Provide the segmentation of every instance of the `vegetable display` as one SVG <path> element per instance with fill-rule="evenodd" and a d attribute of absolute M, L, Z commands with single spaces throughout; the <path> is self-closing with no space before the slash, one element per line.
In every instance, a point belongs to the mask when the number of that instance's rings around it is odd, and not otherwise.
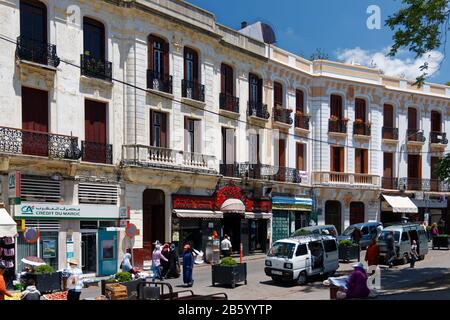
<path fill-rule="evenodd" d="M 68 292 L 66 291 L 62 292 L 57 292 L 49 294 L 44 295 L 43 297 L 48 300 L 67 300 L 67 298 Z"/>

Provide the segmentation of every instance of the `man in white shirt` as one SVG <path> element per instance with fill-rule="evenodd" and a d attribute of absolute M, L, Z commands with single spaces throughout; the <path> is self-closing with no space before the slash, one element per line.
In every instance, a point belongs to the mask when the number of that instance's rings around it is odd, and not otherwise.
<path fill-rule="evenodd" d="M 231 251 L 232 245 L 228 235 L 225 235 L 223 240 L 221 242 L 221 250 L 224 257 L 228 257 L 231 255 Z"/>
<path fill-rule="evenodd" d="M 69 276 L 67 280 L 68 294 L 67 300 L 79 300 L 83 286 L 83 275 L 82 271 L 79 267 L 78 264 L 78 260 L 74 258 L 68 259 L 69 267 L 67 270 L 69 274 Z"/>

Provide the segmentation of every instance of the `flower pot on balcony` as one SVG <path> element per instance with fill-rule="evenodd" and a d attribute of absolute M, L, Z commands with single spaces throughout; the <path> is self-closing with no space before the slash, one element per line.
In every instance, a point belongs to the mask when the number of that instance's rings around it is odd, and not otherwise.
<path fill-rule="evenodd" d="M 433 237 L 432 246 L 433 249 L 437 248 L 438 249 L 444 248 L 448 250 L 449 248 L 449 236 L 447 235 L 440 235 L 436 237 Z"/>
<path fill-rule="evenodd" d="M 351 260 L 358 259 L 359 251 L 358 245 L 353 244 L 351 245 L 344 244 L 340 244 L 338 248 L 339 258 L 339 260 L 346 261 L 346 262 Z"/>
<path fill-rule="evenodd" d="M 247 284 L 247 267 L 246 263 L 241 263 L 243 264 L 238 264 L 234 266 L 212 265 L 212 284 L 214 287 L 217 283 L 231 286 L 231 288 L 235 288 L 236 284 L 240 282 Z"/>

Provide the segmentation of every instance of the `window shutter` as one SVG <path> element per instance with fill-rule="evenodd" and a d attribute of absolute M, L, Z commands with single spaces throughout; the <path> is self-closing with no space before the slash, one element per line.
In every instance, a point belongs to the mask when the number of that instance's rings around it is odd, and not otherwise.
<path fill-rule="evenodd" d="M 167 80 L 170 74 L 170 63 L 169 58 L 170 60 L 170 54 L 169 56 L 170 50 L 169 43 L 165 41 L 163 43 L 163 74 L 161 75 L 165 81 L 166 80 Z"/>
<path fill-rule="evenodd" d="M 342 99 L 340 96 L 336 95 L 331 95 L 331 115 L 335 116 L 340 119 L 342 119 Z"/>
<path fill-rule="evenodd" d="M 221 93 L 226 93 L 225 89 L 226 77 L 226 67 L 223 63 L 221 66 Z"/>
<path fill-rule="evenodd" d="M 274 104 L 277 105 L 282 106 L 283 104 L 283 100 L 282 93 L 283 89 L 282 88 L 282 84 L 277 82 L 274 82 Z"/>
<path fill-rule="evenodd" d="M 368 174 L 369 170 L 368 169 L 368 151 L 369 150 L 366 149 L 362 150 L 363 161 L 364 167 L 362 171 L 362 173 L 367 174 Z"/>
<path fill-rule="evenodd" d="M 167 148 L 167 114 L 165 113 L 161 113 L 161 138 L 160 136 L 161 146 L 163 148 Z"/>
<path fill-rule="evenodd" d="M 422 177 L 422 157 L 421 155 L 417 155 L 417 158 L 418 162 L 417 160 L 418 165 L 417 172 L 418 174 L 417 176 L 420 180 Z"/>
<path fill-rule="evenodd" d="M 297 169 L 303 171 L 305 171 L 304 157 L 304 153 L 305 145 L 303 144 L 298 143 L 297 146 Z"/>
<path fill-rule="evenodd" d="M 250 133 L 249 136 L 249 158 L 250 164 L 256 164 L 257 162 L 257 135 L 252 133 Z"/>
<path fill-rule="evenodd" d="M 385 104 L 384 107 L 384 112 L 383 123 L 384 127 L 391 128 L 395 127 L 394 126 L 393 115 L 393 106 L 391 105 Z"/>
<path fill-rule="evenodd" d="M 335 168 L 335 147 L 331 146 L 330 147 L 330 171 L 332 172 L 336 172 L 337 170 L 337 168 Z"/>
<path fill-rule="evenodd" d="M 279 142 L 279 162 L 278 166 L 284 168 L 286 165 L 286 140 L 282 139 L 280 139 Z"/>
<path fill-rule="evenodd" d="M 189 123 L 189 119 L 190 118 L 186 117 L 184 119 L 184 151 L 186 152 L 190 152 L 190 143 L 188 127 Z"/>
<path fill-rule="evenodd" d="M 414 108 L 408 108 L 408 129 L 412 130 L 416 130 L 417 128 L 417 110 Z"/>
<path fill-rule="evenodd" d="M 302 90 L 296 90 L 296 111 L 298 111 L 304 113 L 304 95 Z"/>
<path fill-rule="evenodd" d="M 436 132 L 441 132 L 441 117 L 440 113 L 436 111 L 432 111 L 431 114 L 431 131 Z"/>
<path fill-rule="evenodd" d="M 258 79 L 258 94 L 257 101 L 255 102 L 262 103 L 263 101 L 263 80 L 259 78 Z"/>
<path fill-rule="evenodd" d="M 361 149 L 355 149 L 355 173 L 362 173 L 361 169 L 362 159 L 361 160 L 362 154 Z"/>
<path fill-rule="evenodd" d="M 192 50 L 193 58 L 193 76 L 194 82 L 198 83 L 200 82 L 199 77 L 199 67 L 198 54 L 197 52 Z"/>
<path fill-rule="evenodd" d="M 383 177 L 392 178 L 393 176 L 393 154 L 391 153 L 384 153 L 384 158 L 383 165 L 384 169 L 383 173 Z"/>
<path fill-rule="evenodd" d="M 202 149 L 201 130 L 201 121 L 199 120 L 195 120 L 194 123 L 194 152 L 197 153 L 201 154 L 202 153 Z"/>
<path fill-rule="evenodd" d="M 344 172 L 344 149 L 343 147 L 339 147 L 340 157 L 339 162 L 340 160 L 340 171 L 338 172 Z"/>
<path fill-rule="evenodd" d="M 430 175 L 431 179 L 437 179 L 439 178 L 436 172 L 435 171 L 438 167 L 439 161 L 440 161 L 439 157 L 431 157 L 431 171 Z"/>
<path fill-rule="evenodd" d="M 356 99 L 355 100 L 355 109 L 356 109 L 355 119 L 360 119 L 358 120 L 366 121 L 366 102 L 364 99 L 360 99 L 358 98 Z"/>
<path fill-rule="evenodd" d="M 150 70 L 154 70 L 154 46 L 153 48 L 154 42 L 154 38 L 153 36 L 149 36 L 148 39 L 148 67 Z"/>
<path fill-rule="evenodd" d="M 150 110 L 150 146 L 155 146 L 155 142 L 154 144 L 155 139 L 155 135 L 154 120 L 154 111 L 152 110 Z"/>

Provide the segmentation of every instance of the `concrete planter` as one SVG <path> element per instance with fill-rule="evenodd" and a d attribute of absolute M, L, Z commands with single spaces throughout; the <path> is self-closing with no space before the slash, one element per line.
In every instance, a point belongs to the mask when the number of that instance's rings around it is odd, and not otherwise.
<path fill-rule="evenodd" d="M 358 246 L 356 245 L 349 246 L 339 245 L 338 251 L 339 253 L 339 259 L 345 261 L 349 261 L 354 259 L 358 259 L 358 253 L 359 255 Z"/>
<path fill-rule="evenodd" d="M 242 263 L 235 266 L 228 266 L 212 265 L 212 283 L 213 287 L 217 283 L 231 286 L 231 288 L 235 288 L 236 284 L 240 282 L 245 282 L 247 285 L 247 267 L 246 263 Z"/>
<path fill-rule="evenodd" d="M 433 238 L 432 245 L 433 249 L 437 248 L 439 249 L 444 248 L 448 250 L 449 248 L 449 237 L 439 237 L 439 236 Z"/>

